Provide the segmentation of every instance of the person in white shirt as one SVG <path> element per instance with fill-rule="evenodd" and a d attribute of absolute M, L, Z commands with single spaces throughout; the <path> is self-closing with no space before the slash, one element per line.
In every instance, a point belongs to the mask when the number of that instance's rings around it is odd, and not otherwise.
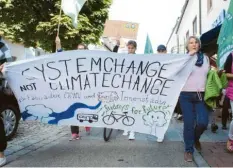
<path fill-rule="evenodd" d="M 130 40 L 127 45 L 128 50 L 128 54 L 136 54 L 137 44 L 135 41 L 131 40 Z M 129 132 L 129 140 L 134 140 L 135 138 L 135 132 L 134 131 L 130 131 L 130 134 L 129 131 L 125 130 L 124 131 L 123 135 L 126 136 L 127 136 Z"/>

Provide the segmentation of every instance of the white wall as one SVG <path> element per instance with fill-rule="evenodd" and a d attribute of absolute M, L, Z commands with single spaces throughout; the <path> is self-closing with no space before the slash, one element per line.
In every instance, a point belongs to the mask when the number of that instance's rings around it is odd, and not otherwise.
<path fill-rule="evenodd" d="M 47 54 L 49 54 L 40 48 L 35 49 L 32 47 L 26 48 L 21 44 L 19 44 L 13 43 L 6 39 L 4 39 L 4 40 L 8 46 L 10 50 L 12 56 L 16 57 L 16 61 L 22 60 L 24 59 L 35 58 L 33 57 L 38 56 Z"/>
<path fill-rule="evenodd" d="M 177 32 L 178 38 L 179 38 L 180 50 L 179 52 L 181 53 L 185 53 L 186 52 L 184 47 L 186 42 L 186 34 L 189 30 L 189 34 L 190 36 L 193 35 L 193 21 L 197 16 L 197 36 L 201 35 L 200 34 L 199 23 L 199 0 L 189 0 L 189 2 L 184 13 L 182 20 L 180 24 L 180 26 Z M 204 1 L 206 0 L 201 0 Z"/>
<path fill-rule="evenodd" d="M 177 53 L 178 51 L 177 40 L 177 36 L 175 32 L 174 32 L 171 37 L 168 43 L 167 44 L 167 52 L 170 53 Z"/>
<path fill-rule="evenodd" d="M 12 43 L 8 40 L 4 39 L 4 40 L 7 44 L 10 49 L 11 53 L 11 55 L 17 58 L 16 60 L 20 60 L 25 58 L 25 49 L 23 45 L 19 44 Z"/>
<path fill-rule="evenodd" d="M 168 54 L 169 53 L 177 53 L 176 49 L 174 52 L 173 48 L 177 49 L 177 36 L 176 34 L 177 24 L 179 20 L 179 19 L 178 17 L 175 25 L 172 29 L 171 32 L 171 33 L 168 40 L 166 44 Z"/>
<path fill-rule="evenodd" d="M 202 33 L 204 33 L 210 30 L 211 28 L 212 30 L 212 25 L 215 20 L 216 20 L 223 9 L 227 10 L 225 11 L 227 12 L 230 2 L 230 0 L 213 0 L 213 5 L 209 12 L 207 10 L 207 0 L 202 0 L 202 18 L 203 16 L 202 21 Z"/>
<path fill-rule="evenodd" d="M 212 4 L 213 4 L 211 9 L 208 12 L 207 5 L 207 0 L 201 0 L 201 8 L 202 6 L 201 14 L 202 20 L 201 27 L 201 31 L 200 33 L 199 16 L 199 0 L 189 0 L 189 2 L 187 6 L 179 28 L 177 32 L 177 34 L 179 38 L 179 43 L 184 46 L 186 39 L 186 34 L 189 29 L 189 35 L 193 35 L 193 21 L 196 16 L 197 16 L 197 35 L 195 36 L 200 36 L 200 34 L 202 34 L 212 29 L 213 28 L 212 25 L 214 22 L 218 17 L 223 9 L 227 10 L 229 6 L 230 2 L 230 0 L 213 0 Z M 185 51 L 183 47 L 180 47 L 180 53 L 184 53 Z"/>

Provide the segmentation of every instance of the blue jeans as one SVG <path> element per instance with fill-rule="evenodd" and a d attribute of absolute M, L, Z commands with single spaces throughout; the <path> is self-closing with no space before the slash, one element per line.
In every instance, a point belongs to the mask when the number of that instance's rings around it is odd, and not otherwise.
<path fill-rule="evenodd" d="M 179 99 L 180 101 L 181 109 L 183 114 L 184 128 L 183 137 L 184 135 L 185 151 L 193 154 L 194 150 L 194 145 L 195 141 L 199 140 L 201 135 L 206 129 L 208 125 L 208 119 L 210 110 L 207 107 L 204 101 L 204 93 L 200 93 L 200 96 L 198 96 L 197 92 L 181 92 Z"/>

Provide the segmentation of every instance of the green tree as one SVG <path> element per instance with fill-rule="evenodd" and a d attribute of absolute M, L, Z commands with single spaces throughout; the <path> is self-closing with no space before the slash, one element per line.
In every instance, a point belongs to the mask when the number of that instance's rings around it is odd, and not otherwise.
<path fill-rule="evenodd" d="M 55 43 L 54 43 L 57 32 L 57 28 L 59 20 L 59 15 L 61 0 L 0 0 L 0 31 L 3 36 L 13 42 L 22 43 L 26 46 L 40 47 L 48 51 L 55 51 Z M 79 15 L 79 24 L 77 29 L 73 28 L 71 19 L 63 14 L 62 13 L 61 21 L 60 32 L 59 36 L 61 40 L 63 48 L 67 49 L 74 49 L 78 43 L 95 44 L 99 42 L 99 39 L 103 32 L 105 20 L 108 18 L 108 10 L 111 4 L 112 0 L 88 0 L 83 7 Z"/>

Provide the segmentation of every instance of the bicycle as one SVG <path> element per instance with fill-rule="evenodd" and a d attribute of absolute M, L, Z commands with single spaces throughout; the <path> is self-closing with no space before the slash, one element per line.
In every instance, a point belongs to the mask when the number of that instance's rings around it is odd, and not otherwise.
<path fill-rule="evenodd" d="M 110 115 L 107 115 L 103 117 L 103 122 L 107 125 L 112 125 L 116 122 L 117 122 L 121 119 L 122 119 L 122 123 L 127 126 L 132 126 L 134 124 L 135 120 L 133 117 L 127 116 L 128 112 L 122 112 L 125 114 L 114 114 L 113 110 Z M 106 142 L 109 141 L 110 138 L 113 130 L 114 129 L 104 128 L 104 136 L 103 134 L 104 139 Z M 120 116 L 117 118 L 115 117 Z"/>
<path fill-rule="evenodd" d="M 134 124 L 135 120 L 133 117 L 127 116 L 128 112 L 122 112 L 125 114 L 114 114 L 113 110 L 110 115 L 107 115 L 103 117 L 103 122 L 107 125 L 112 125 L 116 122 L 118 122 L 121 118 L 122 120 L 122 124 L 126 125 L 127 126 L 132 126 Z M 117 118 L 115 117 L 120 116 Z"/>

